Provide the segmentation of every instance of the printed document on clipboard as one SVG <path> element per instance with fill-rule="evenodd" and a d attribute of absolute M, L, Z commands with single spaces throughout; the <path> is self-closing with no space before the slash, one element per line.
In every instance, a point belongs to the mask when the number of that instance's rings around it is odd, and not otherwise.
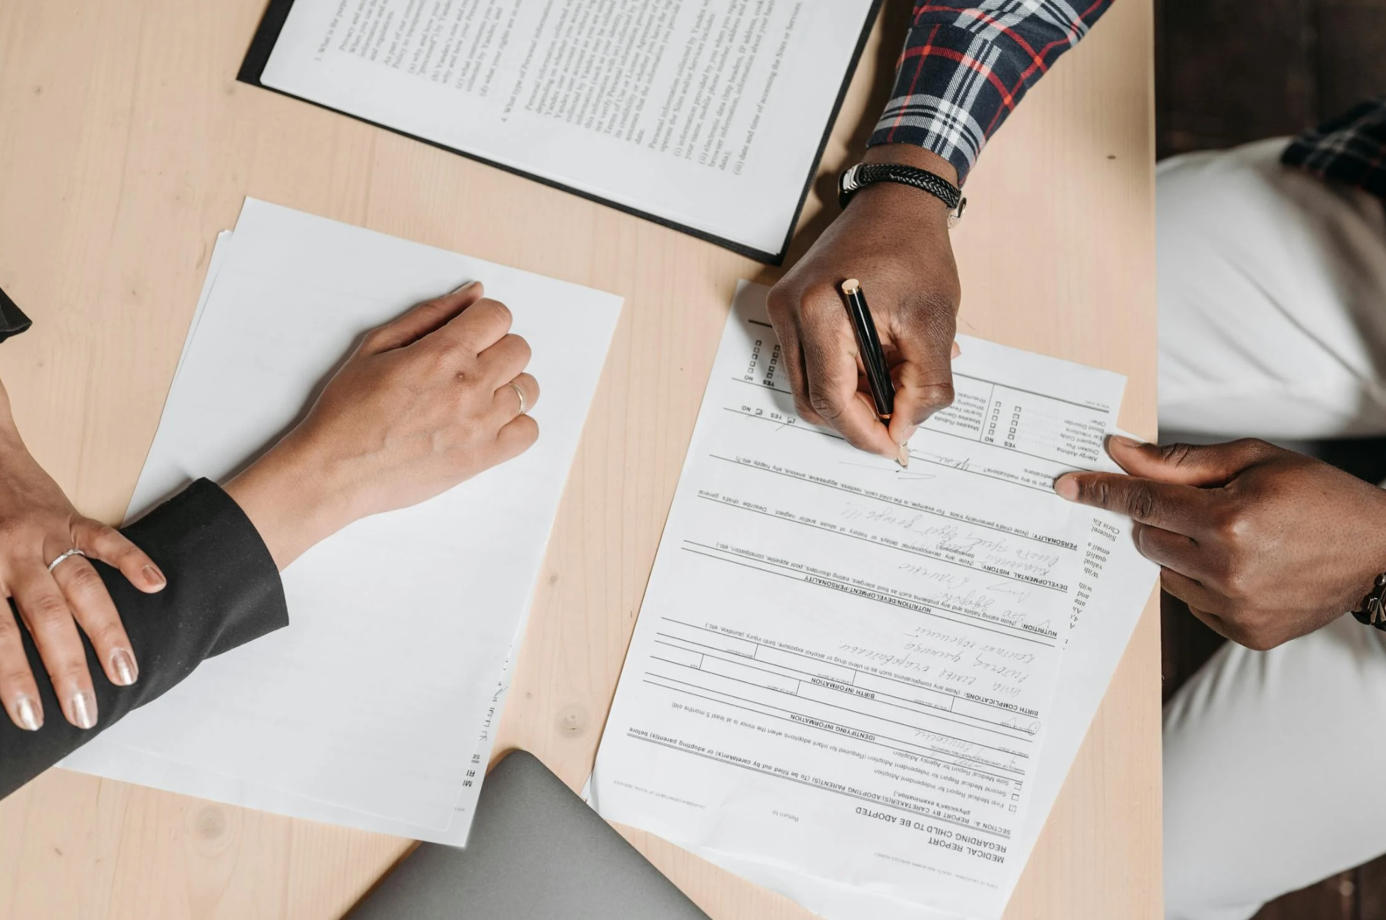
<path fill-rule="evenodd" d="M 442 0 L 271 0 L 239 74 L 239 80 L 299 98 L 591 199 L 768 262 L 781 262 L 826 142 L 882 0 Z"/>

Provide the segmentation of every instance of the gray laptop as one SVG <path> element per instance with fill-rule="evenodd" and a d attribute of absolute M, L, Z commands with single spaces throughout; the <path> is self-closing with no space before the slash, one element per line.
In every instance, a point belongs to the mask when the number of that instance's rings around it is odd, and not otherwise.
<path fill-rule="evenodd" d="M 358 904 L 348 920 L 664 920 L 708 920 L 707 916 L 532 755 L 517 750 L 506 757 L 485 779 L 467 848 L 460 849 L 430 844 L 422 844 Z"/>

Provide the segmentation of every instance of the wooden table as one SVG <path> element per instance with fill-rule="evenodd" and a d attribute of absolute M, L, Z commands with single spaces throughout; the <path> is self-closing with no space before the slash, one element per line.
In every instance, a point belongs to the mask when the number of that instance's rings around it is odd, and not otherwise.
<path fill-rule="evenodd" d="M 32 331 L 0 348 L 0 369 L 32 451 L 87 513 L 119 520 L 151 442 L 217 231 L 231 227 L 246 195 L 625 295 L 626 307 L 561 509 L 500 733 L 501 746 L 532 750 L 575 787 L 590 768 L 737 278 L 773 281 L 779 272 L 666 229 L 233 79 L 264 0 L 0 0 L 0 283 L 36 321 Z M 1122 424 L 1145 437 L 1155 435 L 1155 327 L 1151 0 L 1122 0 L 1021 106 L 984 155 L 968 186 L 971 208 L 954 238 L 965 292 L 961 331 L 1115 370 L 1129 376 Z M 407 841 L 303 822 L 53 770 L 0 805 L 0 920 L 338 918 L 410 846 Z M 1155 918 L 1160 916 L 1160 729 L 1157 610 L 1149 606 L 1008 912 L 1008 918 Z M 717 920 L 803 918 L 807 912 L 643 833 L 628 836 Z M 909 7 L 891 0 L 857 73 L 823 163 L 824 182 L 859 151 L 885 95 Z M 835 212 L 814 197 L 793 252 L 801 253 Z"/>

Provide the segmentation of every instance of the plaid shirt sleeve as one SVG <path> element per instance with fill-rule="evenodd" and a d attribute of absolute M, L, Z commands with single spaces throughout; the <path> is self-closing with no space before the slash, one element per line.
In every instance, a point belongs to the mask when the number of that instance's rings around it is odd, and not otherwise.
<path fill-rule="evenodd" d="M 1357 186 L 1386 199 L 1386 95 L 1361 104 L 1341 116 L 1295 138 L 1282 154 L 1282 161 L 1288 165 L 1300 167 L 1322 178 Z"/>
<path fill-rule="evenodd" d="M 1074 46 L 1111 4 L 1110 0 L 987 0 L 915 3 L 912 25 L 898 67 L 893 94 L 868 144 L 907 143 L 921 146 L 951 161 L 963 181 L 987 140 L 1027 92 L 1066 50 Z"/>

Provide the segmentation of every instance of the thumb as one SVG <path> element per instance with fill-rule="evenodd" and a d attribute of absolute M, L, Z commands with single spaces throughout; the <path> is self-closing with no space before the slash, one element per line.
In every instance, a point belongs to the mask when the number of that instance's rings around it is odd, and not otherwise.
<path fill-rule="evenodd" d="M 1246 439 L 1222 444 L 1196 445 L 1179 443 L 1164 445 L 1145 443 L 1121 436 L 1110 436 L 1107 442 L 1108 453 L 1124 470 L 1133 476 L 1165 482 L 1204 487 L 1225 485 L 1248 467 L 1263 459 L 1275 450 L 1271 445 L 1257 439 Z"/>
<path fill-rule="evenodd" d="M 441 297 L 421 303 L 393 321 L 377 328 L 367 335 L 362 344 L 362 351 L 373 354 L 404 347 L 439 329 L 483 297 L 484 289 L 480 281 L 472 281 Z"/>
<path fill-rule="evenodd" d="M 945 314 L 948 328 L 940 321 L 895 337 L 894 346 L 901 360 L 893 371 L 896 387 L 894 409 L 889 428 L 891 439 L 898 444 L 906 444 L 921 424 L 936 412 L 951 405 L 954 399 L 951 359 L 958 353 L 953 334 L 951 314 Z"/>

